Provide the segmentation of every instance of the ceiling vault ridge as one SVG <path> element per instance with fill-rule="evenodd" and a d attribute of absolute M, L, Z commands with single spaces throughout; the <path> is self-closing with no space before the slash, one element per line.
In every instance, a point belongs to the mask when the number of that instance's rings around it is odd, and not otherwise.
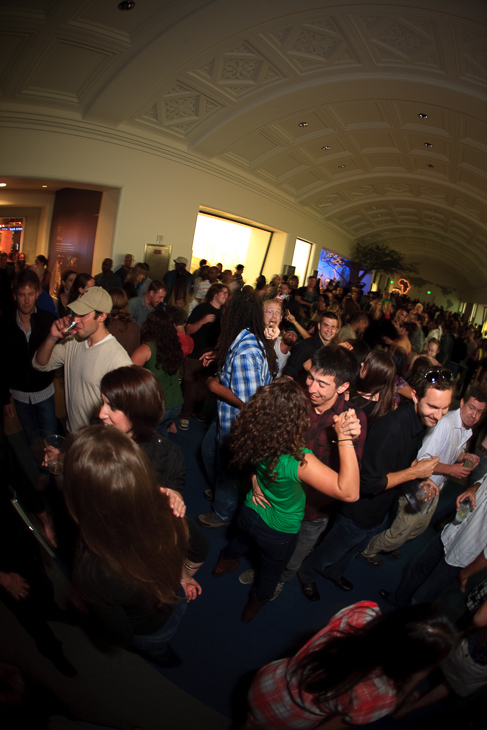
<path fill-rule="evenodd" d="M 277 192 L 275 186 L 258 183 L 254 177 L 249 175 L 242 179 L 242 172 L 219 161 L 203 159 L 190 153 L 183 149 L 174 150 L 174 145 L 167 145 L 158 140 L 148 140 L 146 136 L 136 135 L 130 131 L 118 130 L 99 124 L 88 123 L 81 120 L 71 120 L 69 124 L 63 119 L 46 114 L 30 113 L 18 115 L 0 110 L 0 128 L 9 129 L 34 129 L 49 132 L 54 131 L 77 137 L 83 137 L 141 151 L 209 173 L 264 196 L 278 205 L 285 205 L 301 217 L 307 218 L 316 225 L 330 227 L 342 237 L 345 243 L 352 239 L 336 225 L 323 220 L 320 214 L 312 209 L 297 205 L 291 196 L 283 192 Z M 16 171 L 2 171 L 6 175 L 16 176 Z"/>

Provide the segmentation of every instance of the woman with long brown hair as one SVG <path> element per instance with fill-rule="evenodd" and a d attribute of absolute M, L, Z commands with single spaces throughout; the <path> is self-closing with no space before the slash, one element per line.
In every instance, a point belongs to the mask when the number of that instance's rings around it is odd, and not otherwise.
<path fill-rule="evenodd" d="M 245 728 L 251 730 L 316 730 L 320 728 L 332 730 L 353 726 L 366 725 L 392 713 L 403 703 L 412 688 L 446 657 L 455 645 L 457 636 L 453 623 L 434 606 L 419 604 L 382 615 L 376 603 L 363 601 L 343 609 L 293 657 L 275 661 L 262 668 L 253 681 L 248 699 L 249 711 Z"/>
<path fill-rule="evenodd" d="M 367 423 L 371 425 L 381 417 L 395 408 L 394 397 L 394 386 L 396 370 L 392 357 L 386 352 L 377 350 L 368 353 L 362 365 L 359 376 L 354 387 L 354 393 L 350 400 L 353 405 L 362 408 L 367 418 Z"/>
<path fill-rule="evenodd" d="M 179 372 L 183 362 L 183 352 L 176 328 L 174 318 L 170 312 L 164 309 L 158 308 L 149 314 L 141 332 L 141 338 L 142 344 L 132 353 L 132 362 L 136 365 L 142 366 L 153 372 L 163 389 L 166 409 L 163 420 L 158 428 L 162 433 L 164 429 L 170 432 L 178 432 L 174 422 L 180 411 L 183 403 L 183 397 L 179 377 Z"/>
<path fill-rule="evenodd" d="M 92 287 L 95 283 L 94 279 L 91 274 L 85 273 L 81 273 L 76 276 L 74 281 L 70 290 L 68 300 L 67 306 L 69 309 L 69 304 L 76 300 L 80 297 L 86 292 L 88 288 Z"/>
<path fill-rule="evenodd" d="M 248 493 L 237 520 L 239 531 L 221 554 L 212 575 L 218 576 L 237 569 L 240 557 L 249 551 L 252 546 L 257 546 L 260 555 L 255 584 L 242 618 L 245 623 L 251 621 L 259 610 L 272 598 L 282 572 L 293 552 L 303 517 L 306 497 L 303 483 L 309 484 L 317 490 L 336 499 L 352 502 L 357 500 L 359 495 L 359 469 L 352 439 L 360 434 L 360 423 L 354 410 L 350 409 L 339 415 L 334 426 L 340 453 L 340 473 L 335 472 L 316 458 L 305 446 L 305 436 L 309 426 L 310 401 L 302 388 L 293 380 L 281 378 L 267 386 L 261 387 L 242 409 L 233 427 L 230 442 L 233 464 L 240 469 L 249 468 L 254 471 L 265 500 L 253 498 L 252 490 Z"/>
<path fill-rule="evenodd" d="M 58 314 L 60 318 L 65 317 L 68 313 L 68 303 L 72 287 L 76 279 L 77 273 L 73 270 L 67 269 L 61 276 L 61 281 L 58 298 L 57 306 L 58 310 Z"/>
<path fill-rule="evenodd" d="M 109 372 L 102 379 L 100 384 L 102 401 L 99 417 L 105 426 L 115 428 L 125 433 L 136 442 L 148 457 L 157 482 L 169 498 L 171 507 L 177 516 L 185 517 L 185 507 L 181 496 L 185 488 L 186 465 L 181 449 L 177 444 L 158 433 L 156 429 L 164 414 L 164 397 L 161 386 L 154 375 L 150 371 L 140 367 L 130 367 L 126 366 Z M 201 593 L 201 588 L 194 576 L 205 560 L 211 543 L 192 519 L 186 517 L 190 538 L 190 542 L 181 577 L 181 584 L 188 601 L 193 600 Z"/>
<path fill-rule="evenodd" d="M 188 544 L 188 530 L 185 522 L 172 514 L 167 495 L 161 493 L 147 457 L 128 435 L 115 428 L 107 429 L 101 425 L 82 428 L 70 435 L 67 440 L 64 467 L 64 493 L 67 507 L 79 530 L 79 540 L 73 575 L 81 595 L 111 643 L 136 649 L 163 663 L 168 641 L 175 632 L 186 605 L 180 583 L 181 573 Z"/>
<path fill-rule="evenodd" d="M 130 357 L 140 344 L 140 329 L 137 323 L 132 321 L 130 313 L 128 309 L 128 299 L 126 293 L 122 288 L 114 287 L 109 290 L 113 305 L 110 315 L 110 321 L 107 327 L 108 331 L 114 336 L 127 352 Z"/>

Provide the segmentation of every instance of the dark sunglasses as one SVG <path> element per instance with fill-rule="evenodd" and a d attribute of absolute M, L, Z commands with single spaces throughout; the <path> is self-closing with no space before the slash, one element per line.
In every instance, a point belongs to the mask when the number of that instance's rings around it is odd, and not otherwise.
<path fill-rule="evenodd" d="M 444 368 L 435 368 L 426 372 L 423 377 L 430 383 L 435 383 L 441 380 L 448 382 L 452 382 L 453 378 L 452 372 L 448 369 Z"/>

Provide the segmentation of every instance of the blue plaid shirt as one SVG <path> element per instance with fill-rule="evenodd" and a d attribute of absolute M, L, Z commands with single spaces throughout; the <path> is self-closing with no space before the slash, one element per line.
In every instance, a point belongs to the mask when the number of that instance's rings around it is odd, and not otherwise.
<path fill-rule="evenodd" d="M 260 386 L 268 385 L 273 381 L 270 373 L 267 360 L 254 334 L 245 328 L 234 340 L 229 350 L 220 375 L 221 384 L 231 389 L 234 394 L 242 401 L 246 403 Z M 218 412 L 219 420 L 218 439 L 221 443 L 228 438 L 233 424 L 240 410 L 233 407 L 222 401 L 218 401 Z"/>

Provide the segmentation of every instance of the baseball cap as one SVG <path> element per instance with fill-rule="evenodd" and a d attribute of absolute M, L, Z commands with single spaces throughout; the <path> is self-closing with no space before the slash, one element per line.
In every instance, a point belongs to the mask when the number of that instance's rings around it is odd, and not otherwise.
<path fill-rule="evenodd" d="M 188 260 L 184 257 L 180 256 L 175 259 L 174 258 L 174 262 L 179 264 L 183 264 L 187 265 L 188 264 Z"/>
<path fill-rule="evenodd" d="M 110 313 L 113 305 L 110 294 L 104 288 L 95 286 L 90 288 L 80 298 L 69 304 L 69 308 L 77 315 L 86 315 L 92 311 L 96 311 Z"/>

